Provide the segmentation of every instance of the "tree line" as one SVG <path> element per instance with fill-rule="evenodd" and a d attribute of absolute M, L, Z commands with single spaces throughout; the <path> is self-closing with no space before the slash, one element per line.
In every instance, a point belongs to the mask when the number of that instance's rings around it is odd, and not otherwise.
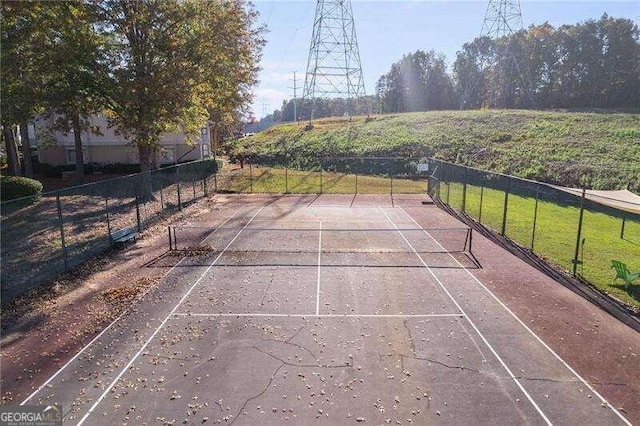
<path fill-rule="evenodd" d="M 52 129 L 74 134 L 76 145 L 76 166 L 79 179 L 83 169 L 81 132 L 88 131 L 100 134 L 100 129 L 91 127 L 89 119 L 93 114 L 104 113 L 117 133 L 127 137 L 138 149 L 141 169 L 145 171 L 156 167 L 155 160 L 163 132 L 180 131 L 193 138 L 199 137 L 201 127 L 208 122 L 215 139 L 245 113 L 252 98 L 251 87 L 257 83 L 258 63 L 263 45 L 263 28 L 255 26 L 257 14 L 250 2 L 217 0 L 203 2 L 195 0 L 119 0 L 58 2 L 42 1 L 3 1 L 1 29 L 1 125 L 9 162 L 15 174 L 20 174 L 14 134 L 19 125 L 23 140 L 28 140 L 27 125 L 38 116 L 47 118 Z M 23 142 L 23 167 L 27 175 L 31 173 L 29 146 Z"/>
<path fill-rule="evenodd" d="M 447 66 L 446 57 L 433 51 L 422 51 L 406 54 L 377 81 L 375 95 L 349 101 L 355 106 L 348 111 L 353 114 L 382 113 L 456 109 L 500 108 L 631 108 L 640 106 L 640 30 L 630 19 L 611 18 L 605 14 L 600 19 L 556 28 L 547 23 L 525 29 L 511 35 L 495 40 L 488 37 L 480 37 L 463 45 L 451 67 Z M 343 115 L 346 111 L 344 99 L 315 99 L 313 118 Z M 293 121 L 293 101 L 289 100 L 269 117 L 272 121 Z M 302 110 L 298 104 L 299 118 L 308 120 L 311 101 L 304 100 Z"/>

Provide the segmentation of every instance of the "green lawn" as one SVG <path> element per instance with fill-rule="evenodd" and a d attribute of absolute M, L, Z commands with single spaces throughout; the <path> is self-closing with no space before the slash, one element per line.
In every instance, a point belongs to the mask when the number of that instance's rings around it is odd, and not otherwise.
<path fill-rule="evenodd" d="M 536 201 L 536 194 L 532 190 L 529 194 L 509 195 L 507 205 L 505 236 L 525 247 L 533 250 L 536 254 L 572 273 L 576 245 L 580 211 L 579 198 L 572 204 L 562 206 L 550 201 L 539 200 L 534 234 L 534 220 Z M 635 297 L 624 289 L 622 285 L 611 285 L 615 272 L 609 267 L 612 259 L 622 260 L 633 271 L 640 270 L 640 220 L 627 219 L 625 226 L 625 239 L 621 238 L 622 219 L 602 212 L 585 209 L 583 221 L 582 237 L 585 242 L 578 259 L 583 257 L 584 263 L 578 266 L 577 272 L 598 288 L 631 305 L 640 306 L 640 285 L 635 285 L 633 290 Z M 465 213 L 490 228 L 500 233 L 502 229 L 504 211 L 505 191 L 467 184 L 465 202 Z M 462 211 L 463 185 L 459 183 L 442 184 L 440 188 L 440 198 L 446 202 L 448 197 L 449 203 L 454 209 Z"/>

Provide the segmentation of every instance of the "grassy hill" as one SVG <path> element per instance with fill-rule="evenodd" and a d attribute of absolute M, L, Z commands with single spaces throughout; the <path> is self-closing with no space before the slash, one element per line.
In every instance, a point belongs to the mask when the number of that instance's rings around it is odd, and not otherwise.
<path fill-rule="evenodd" d="M 315 121 L 312 129 L 306 129 L 307 123 L 278 125 L 260 133 L 234 142 L 231 151 L 264 155 L 288 155 L 293 158 L 316 158 L 320 156 L 389 156 L 434 157 L 465 164 L 484 169 L 552 183 L 600 189 L 621 189 L 630 183 L 633 190 L 640 191 L 640 113 L 586 112 L 506 111 L 493 110 L 489 111 L 445 111 L 380 115 L 366 121 L 365 117 L 323 119 Z"/>

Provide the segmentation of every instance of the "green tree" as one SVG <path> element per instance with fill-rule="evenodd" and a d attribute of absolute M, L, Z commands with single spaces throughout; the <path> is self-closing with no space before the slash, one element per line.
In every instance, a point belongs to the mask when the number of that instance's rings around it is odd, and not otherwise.
<path fill-rule="evenodd" d="M 404 55 L 400 61 L 393 64 L 390 71 L 379 79 L 376 87 L 377 95 L 380 100 L 382 112 L 402 112 L 444 109 L 451 108 L 454 104 L 454 97 L 453 84 L 451 78 L 447 73 L 444 56 L 436 55 L 434 51 L 426 52 L 418 50 L 414 53 Z"/>
<path fill-rule="evenodd" d="M 179 129 L 192 138 L 197 137 L 201 126 L 208 120 L 213 122 L 215 139 L 225 123 L 235 120 L 235 111 L 250 100 L 250 87 L 255 83 L 258 69 L 256 65 L 263 42 L 259 37 L 261 30 L 251 28 L 256 15 L 249 3 L 217 0 L 206 2 L 192 1 L 110 0 L 102 4 L 109 19 L 106 29 L 112 33 L 112 38 L 119 41 L 113 48 L 115 60 L 112 70 L 113 81 L 109 117 L 118 132 L 130 138 L 138 148 L 141 167 L 143 171 L 156 167 L 155 160 L 162 133 Z"/>
<path fill-rule="evenodd" d="M 41 92 L 44 86 L 37 64 L 40 53 L 38 42 L 42 37 L 45 31 L 42 26 L 44 22 L 40 18 L 41 2 L 2 1 L 0 65 L 2 78 L 0 98 L 1 106 L 1 119 L 3 130 L 3 135 L 8 155 L 8 161 L 12 172 L 17 175 L 22 174 L 16 146 L 15 133 L 18 126 L 25 129 L 27 124 L 40 109 L 42 99 Z M 32 175 L 31 164 L 31 156 L 27 139 L 22 141 L 26 175 Z"/>

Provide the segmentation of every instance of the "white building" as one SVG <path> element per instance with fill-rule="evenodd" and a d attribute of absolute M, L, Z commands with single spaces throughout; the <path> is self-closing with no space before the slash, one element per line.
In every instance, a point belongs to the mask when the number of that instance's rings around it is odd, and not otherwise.
<path fill-rule="evenodd" d="M 139 163 L 139 155 L 137 146 L 132 145 L 128 139 L 116 134 L 115 129 L 107 127 L 107 119 L 102 113 L 91 117 L 91 126 L 98 128 L 100 134 L 84 131 L 81 136 L 85 163 L 114 164 L 112 163 L 134 164 Z M 203 128 L 199 137 L 195 138 L 195 144 L 189 141 L 184 133 L 164 133 L 160 141 L 162 149 L 158 154 L 157 161 L 158 165 L 170 164 L 206 158 L 210 157 L 208 128 Z M 30 144 L 38 147 L 38 158 L 41 163 L 48 163 L 54 165 L 64 165 L 75 164 L 75 143 L 73 131 L 66 134 L 60 131 L 53 131 L 45 137 L 40 129 L 47 127 L 37 123 L 39 129 L 37 133 L 31 125 L 29 134 Z"/>

